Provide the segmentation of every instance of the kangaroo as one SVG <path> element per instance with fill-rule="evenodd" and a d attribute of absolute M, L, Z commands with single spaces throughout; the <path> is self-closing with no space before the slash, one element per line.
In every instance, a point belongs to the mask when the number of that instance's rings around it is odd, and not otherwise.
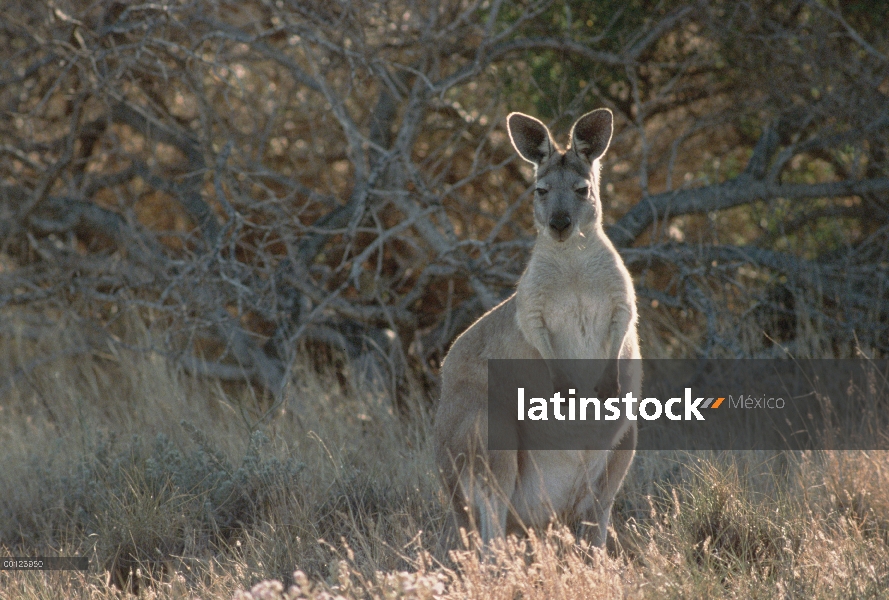
<path fill-rule="evenodd" d="M 600 159 L 609 146 L 613 130 L 612 112 L 605 108 L 586 113 L 572 126 L 568 150 L 561 150 L 542 121 L 517 112 L 507 116 L 508 131 L 516 152 L 535 167 L 534 218 L 537 236 L 527 267 L 513 295 L 484 315 L 457 338 L 442 364 L 442 390 L 434 425 L 435 458 L 453 511 L 443 537 L 444 545 L 453 545 L 458 529 L 477 529 L 482 542 L 545 527 L 553 519 L 574 527 L 595 546 L 605 545 L 613 500 L 635 455 L 636 423 L 623 418 L 597 429 L 607 450 L 487 451 L 487 359 L 641 359 L 636 327 L 637 313 L 632 278 L 603 229 L 600 195 Z M 639 397 L 641 392 L 641 363 L 612 360 L 599 380 L 601 397 L 616 397 L 622 389 Z M 554 362 L 546 362 L 555 389 L 571 386 L 571 380 Z"/>

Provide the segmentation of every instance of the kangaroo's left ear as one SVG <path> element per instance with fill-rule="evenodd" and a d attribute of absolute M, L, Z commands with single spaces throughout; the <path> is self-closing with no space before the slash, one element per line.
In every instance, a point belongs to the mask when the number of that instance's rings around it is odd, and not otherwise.
<path fill-rule="evenodd" d="M 571 142 L 571 149 L 591 164 L 603 155 L 609 146 L 613 131 L 613 114 L 608 108 L 601 108 L 583 115 L 572 127 L 570 136 Z"/>

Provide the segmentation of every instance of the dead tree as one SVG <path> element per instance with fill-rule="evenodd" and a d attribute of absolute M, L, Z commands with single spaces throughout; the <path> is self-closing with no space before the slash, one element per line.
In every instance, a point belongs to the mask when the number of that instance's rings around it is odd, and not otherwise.
<path fill-rule="evenodd" d="M 389 389 L 411 371 L 434 380 L 439 360 L 456 333 L 512 291 L 533 238 L 526 212 L 531 174 L 511 153 L 502 123 L 511 109 L 540 113 L 558 134 L 592 106 L 608 106 L 616 115 L 615 160 L 603 164 L 607 232 L 633 271 L 644 312 L 646 355 L 843 355 L 857 348 L 885 354 L 889 330 L 889 101 L 889 42 L 876 14 L 845 14 L 822 3 L 664 3 L 653 9 L 616 11 L 587 2 L 426 2 L 278 3 L 256 1 L 227 4 L 26 4 L 6 10 L 0 28 L 0 303 L 6 317 L 1 335 L 32 333 L 75 319 L 89 332 L 81 349 L 126 342 L 114 329 L 125 313 L 145 321 L 154 347 L 193 372 L 252 381 L 277 394 L 287 382 L 299 347 L 328 348 L 374 374 Z"/>

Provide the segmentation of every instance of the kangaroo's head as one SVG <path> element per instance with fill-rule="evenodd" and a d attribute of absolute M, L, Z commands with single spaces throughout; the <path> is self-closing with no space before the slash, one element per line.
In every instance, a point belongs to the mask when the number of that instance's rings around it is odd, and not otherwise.
<path fill-rule="evenodd" d="M 514 147 L 521 157 L 535 166 L 536 184 L 534 195 L 534 218 L 540 235 L 549 235 L 555 242 L 564 242 L 576 234 L 585 235 L 601 225 L 601 202 L 599 196 L 599 159 L 609 147 L 613 129 L 613 118 L 610 109 L 599 109 L 583 115 L 571 128 L 569 149 L 562 151 L 554 141 L 546 125 L 534 118 L 517 112 L 511 113 L 507 119 L 509 134 Z"/>

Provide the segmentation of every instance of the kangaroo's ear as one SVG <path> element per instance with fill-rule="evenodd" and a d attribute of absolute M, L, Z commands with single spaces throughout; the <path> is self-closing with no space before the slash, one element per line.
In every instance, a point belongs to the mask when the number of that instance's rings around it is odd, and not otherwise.
<path fill-rule="evenodd" d="M 571 142 L 571 149 L 590 163 L 602 156 L 609 146 L 613 131 L 613 115 L 609 109 L 603 108 L 585 114 L 573 125 L 570 136 Z"/>
<path fill-rule="evenodd" d="M 514 112 L 507 116 L 507 122 L 510 138 L 514 147 L 521 157 L 537 166 L 543 163 L 554 151 L 554 145 L 547 127 L 540 121 L 523 113 Z"/>

